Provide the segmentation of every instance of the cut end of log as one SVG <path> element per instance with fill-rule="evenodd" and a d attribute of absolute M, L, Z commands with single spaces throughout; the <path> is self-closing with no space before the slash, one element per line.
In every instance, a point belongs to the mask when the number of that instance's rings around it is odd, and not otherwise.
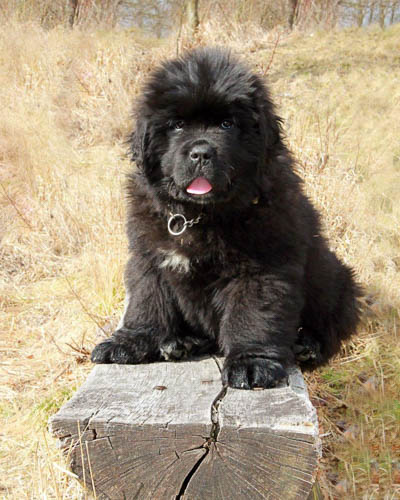
<path fill-rule="evenodd" d="M 316 412 L 309 400 L 303 377 L 297 368 L 291 369 L 288 386 L 267 390 L 247 391 L 222 388 L 218 360 L 207 359 L 178 363 L 158 363 L 146 365 L 97 365 L 79 391 L 50 421 L 51 430 L 58 438 L 69 459 L 72 470 L 85 485 L 94 489 L 98 498 L 179 499 L 308 499 L 314 484 L 320 450 Z"/>

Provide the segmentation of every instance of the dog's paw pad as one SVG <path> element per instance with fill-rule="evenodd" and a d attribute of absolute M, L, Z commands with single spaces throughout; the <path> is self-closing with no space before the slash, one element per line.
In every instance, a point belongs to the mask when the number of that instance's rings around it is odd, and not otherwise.
<path fill-rule="evenodd" d="M 170 360 L 179 360 L 198 355 L 207 353 L 210 354 L 216 352 L 216 346 L 215 341 L 206 338 L 191 336 L 186 336 L 166 340 L 161 344 L 160 353 L 161 358 L 167 361 Z"/>
<path fill-rule="evenodd" d="M 164 341 L 160 347 L 160 354 L 161 358 L 167 361 L 172 360 L 179 360 L 187 356 L 188 351 L 184 345 L 180 343 L 176 340 L 172 340 L 168 341 Z"/>
<path fill-rule="evenodd" d="M 111 360 L 114 351 L 117 346 L 117 344 L 110 339 L 106 339 L 108 340 L 103 341 L 97 345 L 96 345 L 91 354 L 91 361 L 94 363 L 110 363 L 114 362 Z"/>
<path fill-rule="evenodd" d="M 265 358 L 254 357 L 235 359 L 226 359 L 222 374 L 222 378 L 223 384 L 233 388 L 242 389 L 269 388 L 275 387 L 281 383 L 287 381 L 288 376 L 286 371 L 278 361 Z"/>
<path fill-rule="evenodd" d="M 293 351 L 297 362 L 302 363 L 315 364 L 320 362 L 321 358 L 321 347 L 319 342 L 309 337 L 301 337 L 298 341 L 293 347 Z"/>
<path fill-rule="evenodd" d="M 91 354 L 91 362 L 96 363 L 134 364 L 154 361 L 159 358 L 158 352 L 150 334 L 142 332 L 138 333 L 134 331 L 117 330 L 111 337 L 96 345 Z"/>
<path fill-rule="evenodd" d="M 141 359 L 138 358 L 137 353 L 133 350 L 127 345 L 117 343 L 111 340 L 107 340 L 97 345 L 93 350 L 91 354 L 91 361 L 94 363 L 104 363 L 127 364 L 133 364 L 140 363 Z"/>

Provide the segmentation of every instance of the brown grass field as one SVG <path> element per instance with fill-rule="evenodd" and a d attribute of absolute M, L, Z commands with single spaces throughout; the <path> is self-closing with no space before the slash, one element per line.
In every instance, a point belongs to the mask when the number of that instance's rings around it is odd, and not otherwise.
<path fill-rule="evenodd" d="M 73 393 L 92 368 L 88 358 L 98 326 L 119 315 L 123 307 L 123 271 L 128 246 L 124 233 L 124 175 L 130 168 L 124 141 L 132 125 L 130 115 L 132 102 L 144 77 L 155 64 L 185 45 L 184 39 L 151 40 L 134 31 L 83 31 L 58 28 L 46 32 L 34 24 L 8 23 L 0 27 L 0 240 L 0 499 L 90 499 L 71 473 L 47 430 L 47 420 Z M 285 126 L 287 140 L 298 161 L 298 170 L 305 180 L 307 192 L 322 211 L 331 246 L 354 268 L 366 290 L 363 322 L 358 336 L 343 349 L 342 356 L 307 378 L 313 402 L 317 408 L 324 447 L 319 480 L 327 499 L 400 499 L 400 345 L 399 341 L 400 281 L 400 50 L 400 28 L 281 34 L 274 54 L 278 34 L 231 26 L 226 30 L 206 23 L 197 43 L 228 45 L 267 78 Z"/>

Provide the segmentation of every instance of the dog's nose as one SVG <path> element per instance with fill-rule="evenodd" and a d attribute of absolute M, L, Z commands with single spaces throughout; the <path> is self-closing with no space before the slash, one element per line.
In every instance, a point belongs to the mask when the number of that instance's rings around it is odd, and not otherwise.
<path fill-rule="evenodd" d="M 189 151 L 189 156 L 192 162 L 196 164 L 198 163 L 203 164 L 207 164 L 214 154 L 214 148 L 210 144 L 206 143 L 201 143 L 193 146 L 190 152 Z"/>

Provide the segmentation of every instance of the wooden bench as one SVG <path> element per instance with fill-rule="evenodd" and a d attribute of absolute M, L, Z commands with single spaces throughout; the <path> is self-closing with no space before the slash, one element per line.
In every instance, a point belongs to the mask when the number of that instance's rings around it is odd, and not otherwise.
<path fill-rule="evenodd" d="M 266 390 L 247 391 L 222 388 L 220 376 L 221 360 L 215 357 L 198 361 L 171 363 L 167 362 L 142 365 L 97 365 L 74 397 L 51 418 L 50 426 L 66 453 L 72 470 L 85 485 L 93 489 L 97 498 L 116 499 L 230 499 L 251 499 L 302 500 L 322 498 L 315 479 L 320 448 L 316 412 L 309 400 L 303 377 L 296 367 L 290 371 L 289 386 Z"/>

